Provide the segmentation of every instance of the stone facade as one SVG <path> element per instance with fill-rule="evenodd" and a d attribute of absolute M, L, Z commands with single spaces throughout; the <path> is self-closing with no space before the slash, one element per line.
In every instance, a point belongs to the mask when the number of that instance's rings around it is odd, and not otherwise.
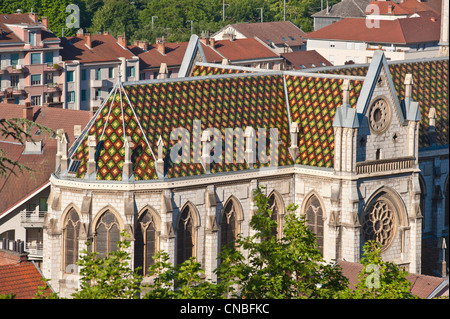
<path fill-rule="evenodd" d="M 395 93 L 384 56 L 380 54 L 371 65 L 355 107 L 349 107 L 348 82 L 343 82 L 342 103 L 337 109 L 333 124 L 334 142 L 333 167 L 323 167 L 298 164 L 257 168 L 230 172 L 212 173 L 174 178 L 160 178 L 152 180 L 106 180 L 75 177 L 59 169 L 51 178 L 52 189 L 49 199 L 49 210 L 44 227 L 44 248 L 43 273 L 50 281 L 53 288 L 63 296 L 69 297 L 76 287 L 76 273 L 71 273 L 75 266 L 67 262 L 67 256 L 74 251 L 66 245 L 71 229 L 67 223 L 68 213 L 75 211 L 79 217 L 76 227 L 78 246 L 74 253 L 79 254 L 88 240 L 99 241 L 100 232 L 97 227 L 106 212 L 113 213 L 117 227 L 128 232 L 133 243 L 129 251 L 134 263 L 136 252 L 138 222 L 143 214 L 150 212 L 154 231 L 147 236 L 154 236 L 155 250 L 168 251 L 172 264 L 180 263 L 177 237 L 188 230 L 192 240 L 193 249 L 189 253 L 200 261 L 208 278 L 214 279 L 213 271 L 217 266 L 217 256 L 220 249 L 225 212 L 235 220 L 234 230 L 246 237 L 252 233 L 249 223 L 254 211 L 253 192 L 258 186 L 264 186 L 267 195 L 275 199 L 282 224 L 285 207 L 292 202 L 298 206 L 296 214 L 307 214 L 309 225 L 315 229 L 320 248 L 326 261 L 337 259 L 359 262 L 365 240 L 374 239 L 383 244 L 382 257 L 406 267 L 410 272 L 420 273 L 421 261 L 422 216 L 420 210 L 420 193 L 418 153 L 418 120 L 413 102 L 399 101 Z M 189 209 L 189 218 L 180 220 L 182 213 Z M 290 155 L 296 157 L 295 144 L 291 144 Z M 66 166 L 64 154 L 59 154 L 62 166 Z M 297 140 L 291 127 L 291 143 Z M 127 150 L 123 167 L 127 166 Z M 385 102 L 381 107 L 378 103 L 381 99 Z M 404 111 L 399 103 L 406 103 Z M 232 212 L 227 210 L 231 202 Z"/>

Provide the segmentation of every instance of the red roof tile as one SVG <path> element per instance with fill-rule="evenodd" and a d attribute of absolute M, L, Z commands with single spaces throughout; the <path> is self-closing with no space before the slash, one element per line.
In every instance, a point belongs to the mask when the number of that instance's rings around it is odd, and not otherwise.
<path fill-rule="evenodd" d="M 444 295 L 448 295 L 448 278 L 443 278 L 424 275 L 418 274 L 408 274 L 407 279 L 411 284 L 410 288 L 410 292 L 414 295 L 420 298 L 427 298 L 443 283 L 447 280 L 447 284 L 446 288 L 442 287 L 440 292 L 436 296 Z M 348 262 L 341 260 L 338 263 L 342 270 L 343 275 L 349 280 L 349 285 L 352 290 L 359 281 L 358 276 L 363 269 L 363 265 L 359 263 Z"/>
<path fill-rule="evenodd" d="M 276 22 L 252 23 L 232 24 L 231 26 L 248 38 L 252 38 L 257 37 L 262 41 L 266 42 L 270 41 L 276 44 L 286 44 L 290 46 L 297 46 L 302 45 L 305 41 L 301 38 L 306 34 L 292 23 L 288 21 L 274 21 Z"/>
<path fill-rule="evenodd" d="M 298 51 L 286 53 L 282 53 L 281 56 L 291 65 L 294 70 L 300 70 L 306 68 L 323 67 L 328 66 L 332 66 L 332 64 L 315 50 L 310 50 L 306 51 Z M 304 64 L 304 67 L 300 66 Z"/>
<path fill-rule="evenodd" d="M 249 38 L 247 39 L 223 40 L 215 41 L 214 49 L 226 58 L 232 61 L 237 61 L 258 59 L 269 58 L 276 58 L 279 56 L 257 40 L 253 38 Z"/>
<path fill-rule="evenodd" d="M 16 264 L 0 266 L 0 295 L 12 293 L 15 295 L 15 299 L 32 299 L 38 291 L 38 287 L 45 286 L 45 282 L 41 280 L 42 276 L 36 267 L 32 262 L 24 262 Z"/>
<path fill-rule="evenodd" d="M 158 49 L 156 45 L 149 45 L 146 50 L 136 45 L 128 46 L 128 48 L 132 53 L 140 58 L 140 70 L 159 68 L 162 63 L 166 63 L 168 67 L 180 66 L 187 48 L 189 42 L 181 42 L 179 43 L 165 43 L 165 50 L 164 54 L 160 51 Z M 222 58 L 219 54 L 209 47 L 202 43 L 202 48 L 207 62 L 212 63 L 222 62 Z"/>
<path fill-rule="evenodd" d="M 43 140 L 43 154 L 27 155 L 22 154 L 24 146 L 13 143 L 11 139 L 6 141 L 5 138 L 0 136 L 0 148 L 4 150 L 9 158 L 18 161 L 23 165 L 35 171 L 31 173 L 23 171 L 23 175 L 16 167 L 14 170 L 17 175 L 11 174 L 5 177 L 0 177 L 0 215 L 7 209 L 21 200 L 33 191 L 39 188 L 45 184 L 55 169 L 55 159 L 57 144 L 55 139 L 45 134 L 38 136 L 34 136 L 35 140 Z M 74 125 L 81 125 L 81 129 L 87 124 L 91 116 L 89 112 L 43 107 L 33 107 L 34 122 L 56 130 L 62 128 L 67 134 L 69 145 L 73 143 L 75 139 L 74 134 Z M 2 118 L 10 119 L 22 117 L 23 107 L 13 104 L 0 104 L 0 113 Z"/>
<path fill-rule="evenodd" d="M 105 62 L 118 61 L 120 56 L 129 59 L 134 55 L 127 49 L 121 46 L 113 36 L 109 34 L 94 34 L 90 35 L 91 39 L 91 49 L 86 44 L 87 34 L 79 35 L 73 37 L 67 37 L 61 38 L 61 45 L 63 48 L 61 51 L 62 61 L 71 61 L 76 60 L 82 63 Z"/>
<path fill-rule="evenodd" d="M 304 37 L 311 39 L 322 39 L 382 43 L 409 44 L 439 41 L 440 35 L 440 17 L 436 14 L 430 11 L 420 12 L 420 16 L 393 20 L 379 20 L 380 24 L 378 28 L 367 28 L 365 19 L 353 18 L 347 18 L 308 34 Z"/>

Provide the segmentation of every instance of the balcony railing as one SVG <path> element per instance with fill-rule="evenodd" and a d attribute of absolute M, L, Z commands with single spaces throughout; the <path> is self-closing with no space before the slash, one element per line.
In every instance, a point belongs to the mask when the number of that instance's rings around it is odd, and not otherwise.
<path fill-rule="evenodd" d="M 23 223 L 32 224 L 36 224 L 36 223 L 40 224 L 44 222 L 44 220 L 46 212 L 45 211 L 33 210 L 35 211 L 23 210 L 21 212 L 21 222 Z"/>
<path fill-rule="evenodd" d="M 360 162 L 356 163 L 356 170 L 357 174 L 368 174 L 380 172 L 399 170 L 405 169 L 409 169 L 413 168 L 414 162 L 414 157 L 402 157 L 398 158 L 380 160 L 368 161 Z"/>
<path fill-rule="evenodd" d="M 26 244 L 25 242 L 25 247 L 24 251 L 29 253 L 30 256 L 28 257 L 43 257 L 43 243 L 31 243 L 27 242 Z"/>

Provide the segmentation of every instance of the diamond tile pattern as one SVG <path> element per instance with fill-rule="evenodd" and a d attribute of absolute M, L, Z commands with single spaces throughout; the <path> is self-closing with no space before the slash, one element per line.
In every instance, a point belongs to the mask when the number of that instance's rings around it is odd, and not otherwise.
<path fill-rule="evenodd" d="M 311 76 L 242 74 L 235 70 L 228 70 L 218 67 L 197 66 L 194 70 L 194 76 L 207 76 L 207 78 L 192 78 L 186 81 L 151 82 L 126 86 L 112 94 L 105 105 L 86 129 L 82 139 L 72 152 L 72 159 L 81 160 L 76 176 L 82 179 L 86 173 L 88 157 L 87 137 L 94 134 L 100 147 L 97 153 L 97 180 L 121 180 L 124 157 L 124 136 L 132 136 L 133 152 L 132 158 L 135 180 L 153 180 L 158 178 L 155 168 L 155 160 L 158 138 L 162 138 L 166 178 L 177 178 L 205 174 L 205 170 L 194 154 L 196 150 L 201 152 L 201 134 L 203 130 L 216 128 L 221 132 L 222 144 L 220 161 L 211 164 L 210 173 L 217 173 L 255 169 L 270 165 L 265 156 L 259 156 L 254 164 L 236 161 L 236 154 L 246 146 L 233 144 L 232 153 L 225 142 L 226 128 L 239 128 L 245 131 L 245 127 L 264 128 L 268 134 L 270 128 L 278 128 L 279 144 L 277 162 L 278 166 L 292 165 L 294 162 L 288 151 L 290 145 L 289 122 L 298 122 L 300 131 L 298 147 L 300 151 L 294 163 L 310 166 L 332 168 L 334 151 L 333 121 L 336 109 L 342 102 L 341 86 L 344 79 L 332 78 L 311 74 Z M 435 106 L 437 113 L 436 123 L 440 126 L 438 143 L 448 143 L 448 109 L 444 107 L 448 101 L 448 60 L 440 59 L 429 62 L 399 63 L 391 64 L 390 68 L 398 95 L 402 98 L 403 79 L 406 73 L 412 73 L 414 78 L 413 98 L 420 103 L 422 112 L 421 147 L 428 144 L 426 133 L 428 120 L 426 116 L 431 106 Z M 170 139 L 170 133 L 178 128 L 184 129 L 190 134 L 184 138 L 190 147 L 189 152 L 190 156 L 186 162 L 175 163 L 170 160 L 170 152 L 178 141 Z M 353 75 L 365 75 L 367 67 L 352 67 L 326 71 L 330 73 Z M 350 106 L 355 107 L 363 82 L 351 79 Z M 268 144 L 265 153 L 270 154 Z M 232 159 L 224 156 L 234 154 Z"/>
<path fill-rule="evenodd" d="M 448 128 L 449 118 L 448 106 L 449 100 L 449 58 L 445 59 L 435 59 L 427 61 L 419 61 L 399 63 L 390 63 L 389 68 L 397 94 L 400 100 L 404 98 L 404 81 L 406 73 L 412 74 L 413 78 L 412 98 L 419 103 L 422 117 L 419 134 L 419 147 L 429 147 L 431 144 L 427 134 L 429 126 L 428 114 L 431 107 L 434 107 L 436 111 L 436 145 L 445 145 L 449 144 L 449 132 Z M 359 66 L 346 68 L 329 69 L 325 71 L 326 73 L 365 76 L 368 68 Z"/>
<path fill-rule="evenodd" d="M 282 76 L 251 76 L 253 77 L 224 78 L 205 80 L 197 80 L 186 82 L 173 82 L 125 87 L 131 102 L 136 108 L 136 112 L 153 150 L 157 149 L 157 141 L 161 135 L 163 137 L 166 171 L 167 177 L 172 178 L 197 175 L 205 173 L 203 167 L 198 161 L 194 161 L 194 147 L 201 147 L 201 134 L 194 134 L 209 128 L 215 128 L 220 130 L 222 138 L 222 160 L 211 165 L 211 173 L 234 171 L 260 167 L 271 163 L 263 164 L 259 161 L 250 167 L 245 163 L 237 163 L 236 158 L 236 143 L 233 144 L 233 159 L 225 158 L 225 154 L 231 154 L 231 150 L 226 150 L 225 128 L 241 128 L 244 132 L 247 125 L 256 128 L 265 128 L 268 134 L 270 128 L 277 128 L 280 140 L 285 145 L 279 147 L 278 165 L 287 165 L 292 164 L 286 146 L 289 142 L 289 121 L 284 99 L 283 80 Z M 168 154 L 177 141 L 170 139 L 170 132 L 180 127 L 186 129 L 190 135 L 190 158 L 189 163 L 171 163 Z M 195 127 L 195 120 L 201 121 L 201 127 Z M 240 150 L 244 149 L 245 145 L 240 145 Z"/>
<path fill-rule="evenodd" d="M 341 88 L 343 81 L 342 79 L 332 79 L 315 77 L 293 76 L 286 76 L 286 81 L 289 107 L 292 120 L 298 123 L 300 132 L 299 141 L 299 149 L 300 153 L 296 160 L 296 164 L 300 164 L 321 167 L 333 167 L 334 143 L 333 121 L 336 109 L 342 104 L 342 93 Z M 362 81 L 350 81 L 350 86 L 349 101 L 352 108 L 356 106 L 357 99 L 362 86 Z"/>
<path fill-rule="evenodd" d="M 84 139 L 75 151 L 73 158 L 81 161 L 80 165 L 76 173 L 76 177 L 80 178 L 84 178 L 87 170 L 87 162 L 89 158 L 88 135 L 92 135 L 96 137 L 97 149 L 97 180 L 122 180 L 122 170 L 125 152 L 124 147 L 124 136 L 131 136 L 133 145 L 132 159 L 134 163 L 134 169 L 135 179 L 140 180 L 156 179 L 156 174 L 152 152 L 146 141 L 132 106 L 128 103 L 128 99 L 124 96 L 123 92 L 117 92 L 111 96 L 97 116 Z"/>

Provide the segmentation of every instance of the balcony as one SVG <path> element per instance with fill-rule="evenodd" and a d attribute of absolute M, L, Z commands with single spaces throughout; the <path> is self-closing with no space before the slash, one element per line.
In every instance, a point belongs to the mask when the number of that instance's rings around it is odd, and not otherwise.
<path fill-rule="evenodd" d="M 103 98 L 99 97 L 95 98 L 90 100 L 90 110 L 95 113 L 102 104 L 104 100 Z"/>
<path fill-rule="evenodd" d="M 401 157 L 399 158 L 388 159 L 382 160 L 377 160 L 360 162 L 356 163 L 356 170 L 357 174 L 371 174 L 381 172 L 400 170 L 409 169 L 413 168 L 414 164 L 414 157 Z"/>
<path fill-rule="evenodd" d="M 52 93 L 57 92 L 61 92 L 62 90 L 62 84 L 54 83 L 47 83 L 45 88 L 44 91 L 47 92 Z"/>
<path fill-rule="evenodd" d="M 93 88 L 99 88 L 106 87 L 108 83 L 108 80 L 90 80 L 90 86 Z"/>
<path fill-rule="evenodd" d="M 13 65 L 5 66 L 7 65 L 2 65 L 0 70 L 0 74 L 19 74 L 28 73 L 28 68 L 18 64 L 19 65 L 11 66 Z"/>
<path fill-rule="evenodd" d="M 15 85 L 7 87 L 6 88 L 4 93 L 9 96 L 9 95 L 13 96 L 14 95 L 22 95 L 26 93 L 24 89 L 24 88 L 23 84 L 19 84 Z"/>
<path fill-rule="evenodd" d="M 47 63 L 45 64 L 44 65 L 44 71 L 51 72 L 59 71 L 61 68 L 62 70 L 61 66 L 56 63 L 55 64 L 51 63 Z"/>
<path fill-rule="evenodd" d="M 21 213 L 21 225 L 25 228 L 42 228 L 43 226 L 45 216 L 46 212 L 37 210 L 31 211 L 27 210 L 23 210 L 19 213 Z"/>
<path fill-rule="evenodd" d="M 24 251 L 28 253 L 29 253 L 29 257 L 30 259 L 41 258 L 43 257 L 43 243 L 30 242 L 26 242 L 25 244 Z"/>

